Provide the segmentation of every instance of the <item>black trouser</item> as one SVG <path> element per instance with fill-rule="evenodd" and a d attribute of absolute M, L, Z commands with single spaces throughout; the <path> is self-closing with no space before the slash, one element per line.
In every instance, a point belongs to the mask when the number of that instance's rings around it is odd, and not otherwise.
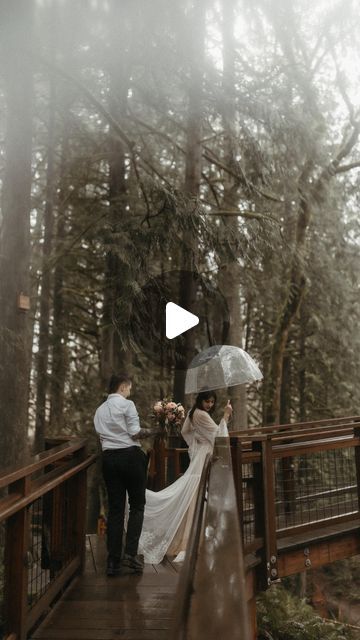
<path fill-rule="evenodd" d="M 125 553 L 136 556 L 144 517 L 145 495 L 147 476 L 147 456 L 138 445 L 126 448 L 107 450 L 103 451 L 103 473 L 108 495 L 107 546 L 109 557 L 115 560 L 120 560 L 122 553 L 122 538 L 123 534 L 126 493 L 128 493 L 129 505 L 130 509 L 129 514 L 126 538 Z"/>

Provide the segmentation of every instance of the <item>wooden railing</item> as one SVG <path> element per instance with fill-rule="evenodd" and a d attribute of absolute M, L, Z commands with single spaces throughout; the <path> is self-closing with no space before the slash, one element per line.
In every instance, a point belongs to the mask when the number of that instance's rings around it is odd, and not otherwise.
<path fill-rule="evenodd" d="M 206 463 L 202 475 L 198 492 L 192 530 L 180 579 L 178 591 L 175 600 L 175 624 L 172 636 L 177 640 L 192 638 L 199 640 L 217 640 L 221 637 L 250 640 L 250 629 L 245 584 L 244 558 L 229 444 L 228 438 L 217 438 L 213 457 L 210 463 Z"/>
<path fill-rule="evenodd" d="M 0 475 L 0 524 L 3 528 L 5 544 L 3 574 L 3 628 L 5 636 L 20 640 L 25 640 L 27 634 L 65 586 L 83 566 L 85 545 L 86 491 L 86 472 L 97 456 L 86 454 L 86 441 L 75 439 L 63 443 L 32 458 L 26 466 L 8 469 Z"/>
<path fill-rule="evenodd" d="M 215 640 L 219 636 L 250 638 L 244 572 L 255 571 L 257 582 L 251 594 L 286 575 L 360 552 L 360 417 L 355 416 L 311 423 L 262 427 L 231 435 L 231 439 L 217 438 L 212 460 L 205 464 L 200 484 L 191 536 L 176 598 L 176 623 L 173 635 L 177 640 L 188 638 Z M 0 523 L 5 535 L 3 624 L 6 637 L 23 640 L 49 606 L 74 576 L 81 570 L 84 560 L 86 497 L 86 470 L 96 457 L 87 455 L 84 440 L 73 440 L 62 443 L 35 457 L 25 467 L 9 469 L 0 476 Z M 291 563 L 285 558 L 292 553 Z M 211 626 L 207 623 L 211 610 Z"/>
<path fill-rule="evenodd" d="M 360 417 L 356 416 L 312 423 L 263 427 L 232 435 L 231 442 L 234 472 L 245 553 L 256 552 L 262 559 L 259 584 L 264 587 L 291 570 L 282 563 L 279 567 L 279 557 L 287 547 L 304 542 L 304 568 L 312 566 L 307 542 L 313 537 L 324 537 L 326 530 L 332 527 L 332 536 L 336 533 L 335 527 L 355 530 L 360 528 L 359 498 L 360 494 Z M 357 552 L 357 544 L 352 544 L 353 553 Z M 302 569 L 294 562 L 294 571 Z M 350 546 L 348 552 L 351 556 Z"/>

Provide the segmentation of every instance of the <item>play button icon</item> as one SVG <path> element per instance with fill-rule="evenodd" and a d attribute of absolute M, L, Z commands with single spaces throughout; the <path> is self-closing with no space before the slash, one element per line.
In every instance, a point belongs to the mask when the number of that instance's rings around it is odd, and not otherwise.
<path fill-rule="evenodd" d="M 165 376 L 166 367 L 174 363 L 177 371 L 182 369 L 185 371 L 196 354 L 209 346 L 209 336 L 210 328 L 206 330 L 209 313 L 212 314 L 211 337 L 214 342 L 219 344 L 226 343 L 226 333 L 230 324 L 230 319 L 226 300 L 214 281 L 205 274 L 174 269 L 148 277 L 139 290 L 131 289 L 130 302 L 119 297 L 118 304 L 114 310 L 113 321 L 124 349 L 136 353 L 142 366 L 154 365 L 154 376 L 158 375 Z M 194 294 L 189 302 L 182 299 L 181 293 L 183 289 L 190 282 Z M 199 331 L 200 325 L 205 330 Z"/>
<path fill-rule="evenodd" d="M 169 339 L 173 339 L 197 325 L 199 322 L 199 318 L 175 303 L 170 302 L 166 304 L 166 337 Z"/>

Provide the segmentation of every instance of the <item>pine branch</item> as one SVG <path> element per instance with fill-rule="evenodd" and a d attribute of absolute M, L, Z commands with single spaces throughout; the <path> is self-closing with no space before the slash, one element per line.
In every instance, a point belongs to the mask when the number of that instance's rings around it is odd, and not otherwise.
<path fill-rule="evenodd" d="M 108 123 L 120 138 L 127 145 L 132 163 L 134 167 L 136 176 L 139 181 L 140 188 L 143 193 L 143 185 L 139 177 L 136 163 L 137 161 L 137 157 L 141 159 L 142 163 L 149 166 L 152 171 L 158 175 L 158 173 L 149 162 L 149 161 L 142 157 L 138 150 L 135 150 L 136 144 L 134 140 L 131 140 L 119 124 L 113 117 L 107 109 L 80 80 L 60 67 L 47 61 L 41 57 L 40 61 L 51 70 L 61 76 L 75 86 L 82 92 L 89 102 L 95 106 Z M 159 176 L 163 179 L 163 176 Z"/>
<path fill-rule="evenodd" d="M 239 174 L 238 174 L 223 163 L 216 157 L 214 156 L 213 152 L 205 147 L 206 151 L 203 153 L 203 157 L 208 160 L 212 164 L 214 164 L 220 168 L 238 181 L 240 178 Z M 272 194 L 268 193 L 261 189 L 257 187 L 250 181 L 246 177 L 241 168 L 240 170 L 247 187 L 257 194 L 262 196 L 266 199 L 283 204 L 283 200 Z"/>
<path fill-rule="evenodd" d="M 355 168 L 360 168 L 360 160 L 344 165 L 339 165 L 335 171 L 336 174 L 343 173 L 351 170 Z"/>
<path fill-rule="evenodd" d="M 270 220 L 276 224 L 280 224 L 276 218 L 271 215 L 258 212 L 254 212 L 249 210 L 241 210 L 243 211 L 238 210 L 234 211 L 235 210 L 215 210 L 217 211 L 205 212 L 205 215 L 217 216 L 232 217 L 243 217 L 253 219 Z"/>

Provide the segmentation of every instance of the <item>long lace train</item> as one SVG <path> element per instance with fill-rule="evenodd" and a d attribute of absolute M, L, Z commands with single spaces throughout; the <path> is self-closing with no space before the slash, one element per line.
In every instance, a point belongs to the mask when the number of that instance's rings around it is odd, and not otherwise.
<path fill-rule="evenodd" d="M 143 553 L 146 563 L 159 564 L 167 552 L 175 555 L 180 554 L 179 559 L 183 557 L 192 523 L 193 512 L 196 496 L 205 459 L 208 452 L 212 452 L 215 436 L 220 435 L 224 436 L 228 435 L 226 424 L 223 419 L 218 427 L 205 411 L 195 410 L 192 421 L 187 417 L 181 433 L 189 446 L 190 465 L 182 477 L 164 489 L 158 492 L 146 490 L 146 503 L 143 528 L 139 544 L 139 553 Z"/>

